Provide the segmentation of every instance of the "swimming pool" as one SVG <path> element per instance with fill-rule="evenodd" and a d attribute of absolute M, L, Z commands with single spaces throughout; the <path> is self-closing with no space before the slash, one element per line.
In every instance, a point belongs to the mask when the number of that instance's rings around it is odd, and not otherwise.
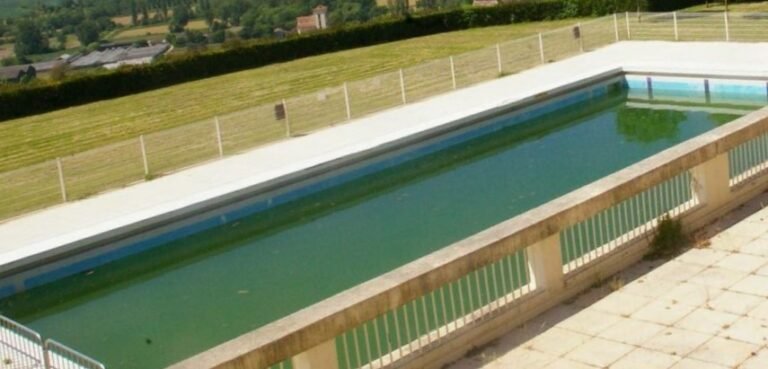
<path fill-rule="evenodd" d="M 0 301 L 2 312 L 105 362 L 109 368 L 158 368 L 239 335 L 504 220 L 766 104 L 766 96 L 743 86 L 761 85 L 725 83 L 721 86 L 740 86 L 727 93 L 701 88 L 701 80 L 662 78 L 648 88 L 646 76 L 614 79 L 427 140 L 417 147 L 407 147 L 319 178 L 251 199 L 245 203 L 168 232 L 145 237 L 108 257 L 115 261 L 60 280 L 68 269 L 51 271 L 28 279 L 28 286 L 39 286 Z M 690 84 L 676 88 L 682 80 Z"/>

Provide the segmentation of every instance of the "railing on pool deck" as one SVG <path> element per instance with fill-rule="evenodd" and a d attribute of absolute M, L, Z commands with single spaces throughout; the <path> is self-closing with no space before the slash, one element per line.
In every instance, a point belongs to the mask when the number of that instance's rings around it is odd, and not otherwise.
<path fill-rule="evenodd" d="M 86 197 L 107 190 L 148 179 L 196 164 L 245 151 L 266 143 L 300 135 L 366 115 L 521 71 L 624 40 L 715 41 L 768 41 L 768 13 L 626 13 L 612 15 L 496 45 L 482 49 L 397 70 L 362 80 L 345 83 L 341 85 L 228 114 L 141 136 L 132 139 L 38 164 L 22 167 L 13 163 L 15 159 L 0 160 L 0 220 L 41 208 Z"/>
<path fill-rule="evenodd" d="M 104 365 L 52 339 L 43 340 L 40 334 L 0 314 L 0 367 L 5 368 L 52 369 L 105 369 Z"/>
<path fill-rule="evenodd" d="M 666 216 L 681 219 L 687 228 L 695 229 L 720 216 L 768 187 L 768 176 L 763 175 L 768 167 L 768 108 L 764 108 L 660 153 L 616 173 L 381 276 L 175 365 L 170 369 L 211 368 L 305 368 L 332 369 L 371 368 L 438 368 L 460 357 L 472 347 L 494 339 L 506 331 L 639 260 L 644 254 L 659 219 Z"/>

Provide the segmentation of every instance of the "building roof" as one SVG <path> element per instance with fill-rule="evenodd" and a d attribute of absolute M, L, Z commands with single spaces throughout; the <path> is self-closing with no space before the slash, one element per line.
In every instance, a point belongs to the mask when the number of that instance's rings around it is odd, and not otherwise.
<path fill-rule="evenodd" d="M 497 0 L 473 0 L 473 6 L 478 6 L 482 7 L 489 6 L 494 6 L 499 5 L 499 1 Z"/>
<path fill-rule="evenodd" d="M 0 80 L 14 80 L 18 78 L 20 74 L 22 74 L 26 72 L 31 65 L 27 64 L 25 65 L 17 65 L 5 67 L 0 68 Z"/>
<path fill-rule="evenodd" d="M 145 47 L 121 47 L 109 49 L 101 51 L 95 51 L 81 57 L 73 61 L 71 65 L 76 68 L 90 67 L 130 60 L 150 57 L 154 57 L 163 53 L 169 48 L 169 44 L 164 43 L 154 45 Z"/>
<path fill-rule="evenodd" d="M 327 13 L 328 9 L 328 7 L 322 4 L 320 4 L 313 9 L 313 14 L 316 14 Z"/>
<path fill-rule="evenodd" d="M 301 16 L 296 18 L 297 23 L 296 28 L 300 32 L 315 30 L 319 29 L 319 26 L 317 22 L 317 15 L 310 15 L 308 16 Z"/>

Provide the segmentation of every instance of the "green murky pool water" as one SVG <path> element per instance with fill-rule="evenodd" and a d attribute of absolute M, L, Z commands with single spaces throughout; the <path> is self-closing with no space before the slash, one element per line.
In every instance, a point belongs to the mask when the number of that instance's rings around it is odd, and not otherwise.
<path fill-rule="evenodd" d="M 628 98 L 627 91 L 618 91 L 485 136 L 246 218 L 104 266 L 86 274 L 74 276 L 0 301 L 0 312 L 105 363 L 109 369 L 159 369 L 247 332 L 548 201 L 751 111 L 765 101 L 751 101 L 723 107 L 710 104 L 662 103 L 663 93 L 655 90 L 654 102 Z"/>

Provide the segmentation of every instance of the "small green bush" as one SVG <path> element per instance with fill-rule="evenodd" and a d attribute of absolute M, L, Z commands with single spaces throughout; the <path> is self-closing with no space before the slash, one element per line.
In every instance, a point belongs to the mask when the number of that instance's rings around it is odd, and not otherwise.
<path fill-rule="evenodd" d="M 656 233 L 651 243 L 649 252 L 647 256 L 651 259 L 657 259 L 672 256 L 676 254 L 689 243 L 689 239 L 683 231 L 682 222 L 678 219 L 672 219 L 669 215 L 665 215 L 660 218 L 657 226 Z"/>

